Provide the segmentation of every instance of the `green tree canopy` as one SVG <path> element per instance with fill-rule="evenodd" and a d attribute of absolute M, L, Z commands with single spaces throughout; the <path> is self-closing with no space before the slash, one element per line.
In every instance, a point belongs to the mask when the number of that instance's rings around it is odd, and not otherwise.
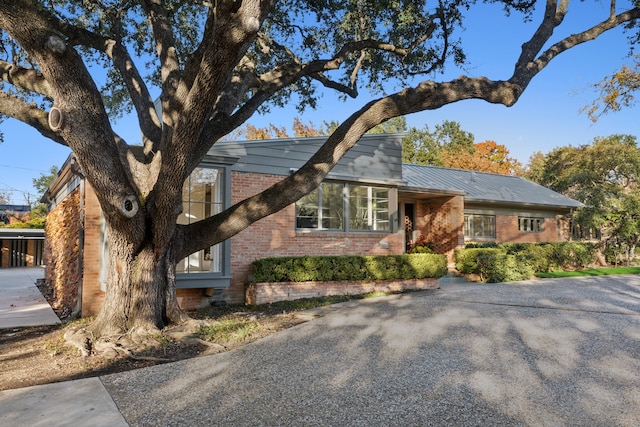
<path fill-rule="evenodd" d="M 50 186 L 58 176 L 59 168 L 58 166 L 54 165 L 50 169 L 48 174 L 41 173 L 37 178 L 32 178 L 33 186 L 37 191 L 38 193 L 37 195 L 39 200 L 42 197 Z"/>
<path fill-rule="evenodd" d="M 637 104 L 636 95 L 640 88 L 640 53 L 632 57 L 632 61 L 630 65 L 625 65 L 615 72 L 610 75 L 605 77 L 599 82 L 593 86 L 599 95 L 591 104 L 583 109 L 594 122 L 598 120 L 602 115 L 619 111 L 624 108 L 629 108 Z"/>
<path fill-rule="evenodd" d="M 452 155 L 466 153 L 472 154 L 475 150 L 474 145 L 474 137 L 472 133 L 463 130 L 458 122 L 446 120 L 435 126 L 432 132 L 427 124 L 422 130 L 415 128 L 411 128 L 405 138 L 403 138 L 403 162 L 439 166 L 447 166 L 443 158 L 443 153 L 446 152 Z"/>
<path fill-rule="evenodd" d="M 640 149 L 637 144 L 637 137 L 630 135 L 612 135 L 597 138 L 590 144 L 577 147 L 570 146 L 557 148 L 546 155 L 544 161 L 537 160 L 536 173 L 530 177 L 538 177 L 537 182 L 584 203 L 584 206 L 578 209 L 574 217 L 576 224 L 584 230 L 595 229 L 601 231 L 604 238 L 609 239 L 609 244 L 626 248 L 628 257 L 633 253 L 637 244 L 640 240 L 640 216 L 635 208 L 640 199 Z"/>

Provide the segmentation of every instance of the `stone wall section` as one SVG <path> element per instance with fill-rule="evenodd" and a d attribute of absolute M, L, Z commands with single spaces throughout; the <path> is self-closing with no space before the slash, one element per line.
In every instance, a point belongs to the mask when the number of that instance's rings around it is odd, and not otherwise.
<path fill-rule="evenodd" d="M 317 281 L 303 282 L 288 282 L 252 283 L 247 286 L 246 297 L 247 304 L 266 304 L 280 301 L 340 295 L 359 295 L 374 292 L 398 292 L 410 290 L 423 290 L 439 288 L 438 279 L 414 279 L 390 281 L 357 282 L 349 281 L 321 282 Z"/>
<path fill-rule="evenodd" d="M 81 196 L 80 190 L 76 189 L 50 212 L 47 217 L 45 229 L 44 263 L 46 264 L 45 273 L 45 280 L 53 291 L 53 300 L 52 305 L 62 316 L 70 314 L 77 309 L 78 288 L 81 278 L 79 237 L 82 230 L 81 218 L 82 214 L 79 202 Z"/>

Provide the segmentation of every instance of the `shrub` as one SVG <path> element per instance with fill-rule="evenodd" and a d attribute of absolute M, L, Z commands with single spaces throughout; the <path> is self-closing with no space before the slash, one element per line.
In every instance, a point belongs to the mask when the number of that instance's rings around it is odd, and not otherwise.
<path fill-rule="evenodd" d="M 506 252 L 502 249 L 492 248 L 472 248 L 468 249 L 455 250 L 455 262 L 456 268 L 460 273 L 467 274 L 474 274 L 479 272 L 478 267 L 477 259 L 481 254 L 504 253 Z"/>
<path fill-rule="evenodd" d="M 530 264 L 522 257 L 517 255 L 495 252 L 485 252 L 479 254 L 477 258 L 478 270 L 482 281 L 489 283 L 516 281 L 527 279 L 533 276 L 534 271 Z"/>
<path fill-rule="evenodd" d="M 424 245 L 418 245 L 409 249 L 407 253 L 412 254 L 432 254 L 434 253 L 433 249 L 428 246 Z"/>
<path fill-rule="evenodd" d="M 433 254 L 410 254 L 406 255 L 374 256 L 315 256 L 293 257 L 265 258 L 253 262 L 254 276 L 253 281 L 257 282 L 318 281 L 350 280 L 386 280 L 436 277 L 441 277 L 447 274 L 447 264 L 445 255 Z"/>
<path fill-rule="evenodd" d="M 419 279 L 424 278 L 442 277 L 448 273 L 448 270 L 446 257 L 442 256 L 423 256 L 428 254 L 411 254 L 404 257 L 407 263 L 407 264 L 414 273 L 414 277 Z"/>
<path fill-rule="evenodd" d="M 498 245 L 497 249 L 475 247 L 456 251 L 455 255 L 456 261 L 456 267 L 462 274 L 480 274 L 482 279 L 490 282 L 518 280 L 530 277 L 533 272 L 549 272 L 565 268 L 583 268 L 594 262 L 598 248 L 597 244 L 574 242 L 559 242 L 557 243 L 505 243 Z M 497 254 L 508 255 L 510 257 L 498 257 Z"/>
<path fill-rule="evenodd" d="M 465 245 L 465 249 L 488 248 L 497 248 L 498 244 L 495 242 L 467 242 Z"/>
<path fill-rule="evenodd" d="M 520 253 L 524 260 L 533 268 L 535 272 L 549 272 L 557 270 L 560 267 L 552 260 L 552 254 L 554 250 L 554 246 L 547 244 L 530 244 L 525 250 Z"/>
<path fill-rule="evenodd" d="M 598 245 L 588 243 L 574 242 L 560 242 L 558 243 L 549 243 L 553 248 L 551 258 L 556 265 L 560 268 L 566 268 L 570 267 L 577 268 L 583 268 L 591 264 L 595 261 Z"/>

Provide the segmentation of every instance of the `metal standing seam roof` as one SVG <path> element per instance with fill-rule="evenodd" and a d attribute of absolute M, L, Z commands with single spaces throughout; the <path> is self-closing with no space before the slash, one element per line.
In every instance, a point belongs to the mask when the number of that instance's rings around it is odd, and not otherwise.
<path fill-rule="evenodd" d="M 464 193 L 465 200 L 471 202 L 509 203 L 554 207 L 571 208 L 582 206 L 582 203 L 521 177 L 438 167 L 412 164 L 402 164 L 403 180 L 407 182 L 406 186 L 399 188 L 410 191 L 441 191 L 445 192 L 458 191 Z"/>

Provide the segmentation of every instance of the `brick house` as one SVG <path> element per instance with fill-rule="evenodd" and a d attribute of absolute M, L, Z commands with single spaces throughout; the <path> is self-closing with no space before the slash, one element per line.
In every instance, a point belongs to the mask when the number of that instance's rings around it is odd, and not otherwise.
<path fill-rule="evenodd" d="M 44 230 L 40 229 L 11 228 L 6 226 L 21 222 L 28 219 L 31 206 L 25 205 L 0 204 L 0 268 L 41 266 L 43 261 Z"/>
<path fill-rule="evenodd" d="M 568 239 L 567 217 L 580 203 L 522 178 L 417 165 L 403 165 L 401 159 L 401 135 L 365 135 L 357 145 L 345 155 L 317 190 L 279 212 L 261 220 L 227 241 L 190 255 L 177 265 L 178 298 L 182 306 L 192 308 L 213 301 L 244 302 L 245 288 L 251 277 L 251 262 L 257 258 L 294 255 L 400 254 L 417 242 L 429 244 L 435 251 L 450 256 L 467 241 L 526 242 L 563 241 Z M 261 191 L 299 168 L 323 142 L 325 138 L 308 138 L 216 143 L 185 185 L 184 211 L 177 221 L 184 224 L 215 214 L 237 202 Z M 65 222 L 68 233 L 55 232 L 58 239 L 75 239 L 78 256 L 67 269 L 77 273 L 78 299 L 83 315 L 96 313 L 101 304 L 105 281 L 104 225 L 96 197 L 90 185 L 81 178 L 71 157 L 65 164 L 48 193 L 54 216 L 59 209 L 77 220 Z M 55 251 L 50 251 L 51 261 L 46 264 L 54 265 Z"/>

